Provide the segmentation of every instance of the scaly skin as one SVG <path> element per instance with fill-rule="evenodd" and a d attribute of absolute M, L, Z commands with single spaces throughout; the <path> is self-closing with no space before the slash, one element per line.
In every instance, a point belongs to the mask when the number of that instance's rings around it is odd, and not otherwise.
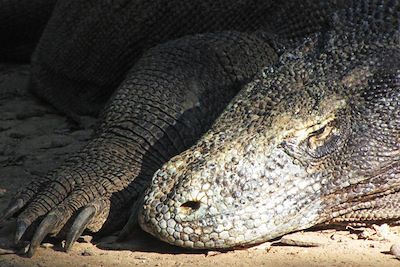
<path fill-rule="evenodd" d="M 221 1 L 191 1 L 189 5 L 177 0 L 161 6 L 159 1 L 61 1 L 57 2 L 52 16 L 33 55 L 32 68 L 33 91 L 76 120 L 79 114 L 96 113 L 110 94 L 116 90 L 103 112 L 101 122 L 94 137 L 81 152 L 71 157 L 63 166 L 19 192 L 1 218 L 0 222 L 18 213 L 16 242 L 23 238 L 32 241 L 27 255 L 32 256 L 47 234 L 65 238 L 67 251 L 84 230 L 102 233 L 120 228 L 127 220 L 129 207 L 134 204 L 134 210 L 123 234 L 135 227 L 138 218 L 142 228 L 167 242 L 193 248 L 228 248 L 258 243 L 283 234 L 327 221 L 338 223 L 342 221 L 395 221 L 399 219 L 399 77 L 398 5 L 396 1 L 344 1 Z M 162 164 L 191 146 L 206 132 L 224 109 L 223 113 L 209 131 L 192 147 L 170 161 L 151 177 Z M 218 32 L 184 37 L 149 49 L 154 45 L 189 34 L 209 31 Z M 168 14 L 165 30 L 159 31 L 164 15 Z M 321 33 L 310 38 L 304 44 L 302 38 L 316 32 Z M 142 200 L 142 191 L 150 184 L 146 197 Z M 278 64 L 274 64 L 282 51 Z"/>
<path fill-rule="evenodd" d="M 139 214 L 139 223 L 144 230 L 161 239 L 174 245 L 202 249 L 228 248 L 251 245 L 269 240 L 293 231 L 303 229 L 326 222 L 394 222 L 400 220 L 400 81 L 399 3 L 388 1 L 381 8 L 373 1 L 361 1 L 352 8 L 335 14 L 330 30 L 280 58 L 280 64 L 265 70 L 263 74 L 242 89 L 207 133 L 192 147 L 169 161 L 155 175 L 144 199 L 144 204 Z M 361 13 L 362 10 L 370 10 L 371 16 Z"/>
<path fill-rule="evenodd" d="M 4 216 L 6 218 L 22 208 L 17 220 L 16 241 L 24 237 L 31 240 L 28 255 L 32 256 L 36 249 L 47 234 L 66 236 L 66 250 L 70 248 L 84 229 L 104 233 L 122 228 L 129 215 L 130 207 L 149 182 L 153 173 L 167 160 L 190 146 L 202 135 L 246 81 L 250 80 L 265 62 L 271 62 L 277 57 L 262 35 L 231 32 L 226 33 L 198 35 L 177 40 L 149 50 L 129 73 L 126 79 L 106 108 L 100 125 L 95 136 L 82 151 L 68 159 L 63 166 L 42 179 L 34 182 L 15 196 Z M 44 216 L 33 236 L 25 231 Z"/>

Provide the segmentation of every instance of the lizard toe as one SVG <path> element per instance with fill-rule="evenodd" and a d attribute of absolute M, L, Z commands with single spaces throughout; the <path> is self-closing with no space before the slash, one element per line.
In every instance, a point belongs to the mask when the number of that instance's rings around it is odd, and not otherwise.
<path fill-rule="evenodd" d="M 23 200 L 19 200 L 14 203 L 19 203 L 17 207 L 22 211 L 17 218 L 17 226 L 15 236 L 15 243 L 18 243 L 24 236 L 26 231 L 33 228 L 34 223 L 38 222 L 39 218 L 43 216 L 48 216 L 59 207 L 61 203 L 66 200 L 68 195 L 72 193 L 73 187 L 69 188 L 68 191 L 64 186 L 61 190 L 60 181 L 53 181 L 45 188 L 40 191 L 30 199 L 28 204 Z M 8 212 L 15 214 L 17 211 L 16 207 L 14 212 Z M 57 211 L 64 215 L 62 211 L 63 210 Z"/>
<path fill-rule="evenodd" d="M 30 223 L 28 223 L 22 220 L 17 220 L 16 231 L 15 229 L 14 243 L 17 245 L 20 241 L 22 237 L 30 225 Z"/>
<path fill-rule="evenodd" d="M 61 201 L 52 207 L 34 231 L 27 254 L 28 257 L 32 257 L 41 243 L 47 235 L 56 236 L 59 238 L 65 238 L 66 241 L 65 250 L 69 251 L 77 239 L 88 226 L 95 221 L 96 225 L 102 222 L 102 216 L 105 211 L 109 210 L 109 202 L 104 198 L 94 193 L 94 190 L 89 190 L 87 187 L 84 186 L 76 188 L 71 192 Z M 28 205 L 28 209 L 21 213 L 17 220 L 20 230 L 16 239 L 20 240 L 26 230 L 36 221 L 41 218 L 41 214 L 34 210 L 30 210 Z M 93 194 L 84 194 L 89 191 Z"/>
<path fill-rule="evenodd" d="M 29 249 L 27 253 L 27 257 L 32 257 L 37 249 L 40 245 L 43 240 L 47 235 L 48 234 L 53 231 L 55 227 L 62 219 L 62 214 L 58 212 L 50 212 L 43 220 L 40 224 L 38 228 L 35 232 L 33 237 L 30 243 Z"/>
<path fill-rule="evenodd" d="M 82 209 L 77 216 L 74 221 L 70 229 L 67 234 L 66 238 L 65 251 L 67 251 L 68 252 L 79 237 L 87 227 L 90 222 L 95 216 L 97 212 L 95 206 L 93 205 L 89 205 Z"/>
<path fill-rule="evenodd" d="M 18 197 L 18 199 L 11 201 L 6 209 L 5 209 L 0 217 L 0 225 L 2 225 L 5 221 L 11 217 L 16 213 L 21 210 L 24 206 L 24 202 L 23 199 L 19 199 Z"/>
<path fill-rule="evenodd" d="M 49 177 L 43 177 L 45 178 L 35 180 L 32 182 L 27 186 L 21 190 L 14 196 L 5 210 L 1 213 L 0 218 L 0 225 L 1 225 L 6 221 L 17 213 L 21 211 L 34 197 L 39 191 L 43 189 L 44 185 L 49 182 Z"/>

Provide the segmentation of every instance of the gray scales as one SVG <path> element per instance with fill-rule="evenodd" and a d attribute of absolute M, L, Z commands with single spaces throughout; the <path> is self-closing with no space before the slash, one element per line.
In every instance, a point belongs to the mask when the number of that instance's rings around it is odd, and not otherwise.
<path fill-rule="evenodd" d="M 0 6 L 1 60 L 31 60 L 31 90 L 79 123 L 79 115 L 100 113 L 101 121 L 93 138 L 80 152 L 70 157 L 64 165 L 42 178 L 34 181 L 15 196 L 1 218 L 3 222 L 13 215 L 17 216 L 16 243 L 23 239 L 31 241 L 28 256 L 32 255 L 48 234 L 65 239 L 67 251 L 85 229 L 100 235 L 123 228 L 121 235 L 126 236 L 137 226 L 170 244 L 199 249 L 229 249 L 260 243 L 290 232 L 323 224 L 400 222 L 400 4 L 394 0 L 267 1 L 262 0 L 224 1 L 203 0 L 181 1 L 114 0 L 56 1 L 1 1 Z"/>

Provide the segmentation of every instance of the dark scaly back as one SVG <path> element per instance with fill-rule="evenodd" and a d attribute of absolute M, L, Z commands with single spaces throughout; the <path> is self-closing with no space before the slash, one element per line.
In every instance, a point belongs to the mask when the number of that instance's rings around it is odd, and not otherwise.
<path fill-rule="evenodd" d="M 298 45 L 298 41 L 308 34 L 320 31 L 327 25 L 327 20 L 332 12 L 348 5 L 348 1 L 335 0 L 323 1 L 310 0 L 306 1 L 270 1 L 255 0 L 233 1 L 203 1 L 197 0 L 188 2 L 176 0 L 166 2 L 161 0 L 153 1 L 136 0 L 132 1 L 79 1 L 71 2 L 62 0 L 58 2 L 52 17 L 44 33 L 34 56 L 33 67 L 33 89 L 40 96 L 68 115 L 79 114 L 96 113 L 123 79 L 127 72 L 134 64 L 144 51 L 158 44 L 187 35 L 208 32 L 216 32 L 228 30 L 250 33 L 254 31 L 260 31 L 271 37 L 271 43 L 277 42 L 285 47 Z"/>
<path fill-rule="evenodd" d="M 33 65 L 33 89 L 38 95 L 54 105 L 60 110 L 70 115 L 75 114 L 96 113 L 110 95 L 123 79 L 128 69 L 131 68 L 144 51 L 155 45 L 186 35 L 207 32 L 215 32 L 225 30 L 233 30 L 249 32 L 262 28 L 263 19 L 272 1 L 249 0 L 241 1 L 215 1 L 211 0 L 179 1 L 149 1 L 145 0 L 123 1 L 90 0 L 86 1 L 66 1 L 62 0 L 57 2 L 53 15 L 42 37 L 34 56 Z"/>

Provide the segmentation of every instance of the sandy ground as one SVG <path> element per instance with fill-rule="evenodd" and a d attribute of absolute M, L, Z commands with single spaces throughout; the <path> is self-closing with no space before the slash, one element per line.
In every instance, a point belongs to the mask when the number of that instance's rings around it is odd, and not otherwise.
<path fill-rule="evenodd" d="M 297 233 L 283 237 L 283 243 L 266 243 L 264 247 L 220 253 L 188 251 L 165 244 L 139 231 L 126 242 L 122 243 L 115 242 L 115 236 L 109 236 L 95 242 L 88 236 L 82 237 L 69 253 L 62 252 L 62 243 L 44 243 L 32 259 L 16 255 L 0 255 L 0 266 L 169 266 L 313 266 L 400 266 L 400 260 L 389 253 L 391 245 L 400 242 L 400 227 L 391 227 L 381 226 L 374 229 L 354 229 L 350 231 L 329 230 Z M 8 66 L 0 65 L 0 210 L 5 208 L 13 194 L 20 188 L 60 164 L 67 155 L 79 149 L 90 138 L 95 120 L 91 118 L 85 118 L 84 127 L 78 127 L 44 103 L 37 100 L 27 92 L 26 87 L 30 70 L 25 66 Z M 0 251 L 9 247 L 14 224 L 12 220 L 0 228 Z"/>

